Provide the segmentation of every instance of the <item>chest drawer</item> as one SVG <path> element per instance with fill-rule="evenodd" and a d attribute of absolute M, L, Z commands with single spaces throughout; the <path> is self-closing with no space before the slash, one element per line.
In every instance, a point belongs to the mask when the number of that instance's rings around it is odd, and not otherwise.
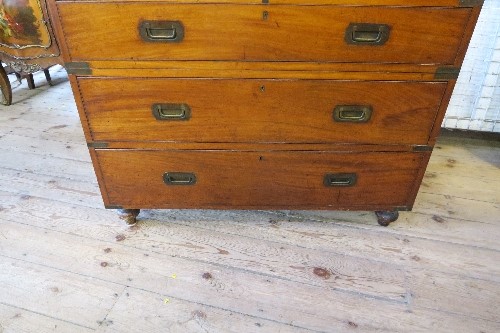
<path fill-rule="evenodd" d="M 93 139 L 97 141 L 121 141 L 228 142 L 259 142 L 322 143 L 426 144 L 446 87 L 446 83 L 334 81 L 322 80 L 252 80 L 230 79 L 109 79 L 79 78 L 78 83 Z"/>
<path fill-rule="evenodd" d="M 57 3 L 71 61 L 102 60 L 180 60 L 291 61 L 413 63 L 424 64 L 453 64 L 471 12 L 470 8 L 412 7 L 373 7 L 300 5 L 186 4 L 119 2 L 62 2 Z"/>
<path fill-rule="evenodd" d="M 161 151 L 115 150 L 95 150 L 106 193 L 107 204 L 127 207 L 184 208 L 255 208 L 259 207 L 276 208 L 293 207 L 297 209 L 328 209 L 337 208 L 348 209 L 376 207 L 406 206 L 424 157 L 422 153 L 368 153 L 237 151 Z"/>

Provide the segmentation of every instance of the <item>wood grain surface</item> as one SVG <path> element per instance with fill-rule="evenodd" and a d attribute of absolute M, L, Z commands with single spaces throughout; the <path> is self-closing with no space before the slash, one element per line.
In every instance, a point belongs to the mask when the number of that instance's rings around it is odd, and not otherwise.
<path fill-rule="evenodd" d="M 0 112 L 0 293 L 0 330 L 7 332 L 194 332 L 218 331 L 227 332 L 496 332 L 500 331 L 500 317 L 495 307 L 500 301 L 500 246 L 498 239 L 500 228 L 500 145 L 498 140 L 465 139 L 456 134 L 439 137 L 412 212 L 402 212 L 398 221 L 385 228 L 378 226 L 373 212 L 241 210 L 143 210 L 135 227 L 125 226 L 113 210 L 104 209 L 69 84 L 61 80 L 61 73 L 52 73 L 56 85 L 49 88 L 45 82 L 35 90 L 28 90 L 25 83 L 16 91 L 14 104 Z"/>
<path fill-rule="evenodd" d="M 184 208 L 198 207 L 209 208 L 256 208 L 269 207 L 279 208 L 334 209 L 377 208 L 381 210 L 401 206 L 412 205 L 408 200 L 409 192 L 415 181 L 416 174 L 425 155 L 421 153 L 362 153 L 310 152 L 248 152 L 226 151 L 153 151 L 95 149 L 99 166 L 102 173 L 101 186 L 105 186 L 109 200 L 105 205 L 116 205 L 128 208 L 165 208 L 169 207 Z M 194 173 L 197 179 L 195 185 L 185 186 L 169 186 L 164 183 L 162 178 L 165 172 L 183 172 Z M 329 174 L 352 173 L 357 174 L 357 182 L 354 186 L 338 187 L 327 187 L 323 185 L 324 175 Z"/>
<path fill-rule="evenodd" d="M 88 64 L 92 74 L 80 74 L 79 77 L 91 76 L 105 78 L 121 77 L 126 78 L 221 78 L 242 79 L 285 79 L 334 80 L 401 81 L 418 81 L 422 82 L 433 81 L 447 82 L 449 79 L 436 79 L 436 72 L 441 66 L 437 64 L 403 64 L 393 63 L 389 64 L 381 63 L 374 65 L 370 63 L 344 63 L 322 62 L 290 62 L 262 61 L 256 62 L 222 61 L 152 61 L 90 60 Z"/>
<path fill-rule="evenodd" d="M 332 5 L 365 6 L 402 6 L 402 0 L 273 0 L 268 2 L 268 6 L 279 5 Z M 478 7 L 479 3 L 470 2 L 468 5 L 467 2 L 462 3 L 456 0 L 404 0 L 404 6 L 419 6 L 442 7 Z M 223 3 L 234 4 L 263 4 L 262 0 L 197 0 L 196 3 L 203 4 L 219 4 Z M 194 0 L 162 0 L 163 3 L 192 4 Z M 107 0 L 107 2 L 156 2 L 153 0 Z M 84 1 L 87 2 L 102 2 L 102 0 L 72 0 L 72 2 Z M 52 1 L 62 2 L 68 0 L 49 0 Z"/>
<path fill-rule="evenodd" d="M 122 79 L 80 78 L 77 83 L 84 102 L 85 113 L 93 141 L 125 141 L 216 142 L 247 143 L 251 142 L 321 143 L 416 144 L 426 145 L 447 83 L 382 82 L 359 82 L 304 80 L 230 80 L 210 79 L 206 80 L 168 79 Z M 153 116 L 152 106 L 157 103 L 185 103 L 191 108 L 191 116 L 185 121 L 160 121 Z M 341 105 L 359 105 L 372 107 L 373 111 L 369 120 L 363 123 L 334 121 L 334 108 Z"/>
<path fill-rule="evenodd" d="M 58 11 L 68 48 L 70 60 L 74 61 L 114 59 L 119 60 L 177 60 L 308 61 L 450 64 L 454 63 L 471 12 L 471 8 L 425 8 L 308 6 L 276 6 L 254 5 L 248 6 L 229 4 L 212 5 L 192 4 L 181 5 L 165 4 L 58 2 Z M 182 21 L 185 31 L 184 39 L 179 43 L 151 43 L 143 41 L 139 34 L 139 23 L 144 20 L 161 20 Z M 343 38 L 350 23 L 367 23 L 386 24 L 391 27 L 390 37 L 386 45 L 378 46 L 348 45 Z M 88 24 L 88 17 L 92 17 L 92 25 Z M 263 20 L 263 12 L 267 12 L 267 18 Z"/>

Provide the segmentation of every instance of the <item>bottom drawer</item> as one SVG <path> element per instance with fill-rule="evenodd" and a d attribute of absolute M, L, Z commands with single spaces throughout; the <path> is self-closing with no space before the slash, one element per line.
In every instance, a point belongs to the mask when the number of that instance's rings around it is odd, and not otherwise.
<path fill-rule="evenodd" d="M 152 151 L 130 150 L 96 149 L 95 156 L 101 173 L 100 182 L 106 206 L 120 206 L 126 208 L 158 208 L 273 209 L 354 209 L 358 210 L 387 209 L 398 207 L 411 207 L 413 199 L 412 193 L 426 154 L 407 152 L 385 153 L 303 152 L 203 151 Z"/>

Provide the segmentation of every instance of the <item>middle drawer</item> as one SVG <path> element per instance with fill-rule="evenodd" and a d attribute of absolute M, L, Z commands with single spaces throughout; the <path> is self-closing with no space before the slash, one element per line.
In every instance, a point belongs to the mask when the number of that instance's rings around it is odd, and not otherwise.
<path fill-rule="evenodd" d="M 410 144 L 426 144 L 447 85 L 440 82 L 374 82 L 311 80 L 196 79 L 158 79 L 77 78 L 93 141 L 149 141 L 194 142 L 325 143 Z"/>

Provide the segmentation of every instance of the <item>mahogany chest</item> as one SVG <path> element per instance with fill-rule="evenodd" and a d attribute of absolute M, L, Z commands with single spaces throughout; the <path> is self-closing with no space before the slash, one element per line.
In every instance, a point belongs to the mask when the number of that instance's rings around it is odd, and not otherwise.
<path fill-rule="evenodd" d="M 106 208 L 122 209 L 129 223 L 134 223 L 140 208 L 375 210 L 380 224 L 386 225 L 397 218 L 397 211 L 411 209 L 421 182 L 483 1 L 459 0 L 205 0 L 198 1 L 178 0 L 122 0 L 60 1 L 50 0 L 50 6 L 93 163 Z"/>

